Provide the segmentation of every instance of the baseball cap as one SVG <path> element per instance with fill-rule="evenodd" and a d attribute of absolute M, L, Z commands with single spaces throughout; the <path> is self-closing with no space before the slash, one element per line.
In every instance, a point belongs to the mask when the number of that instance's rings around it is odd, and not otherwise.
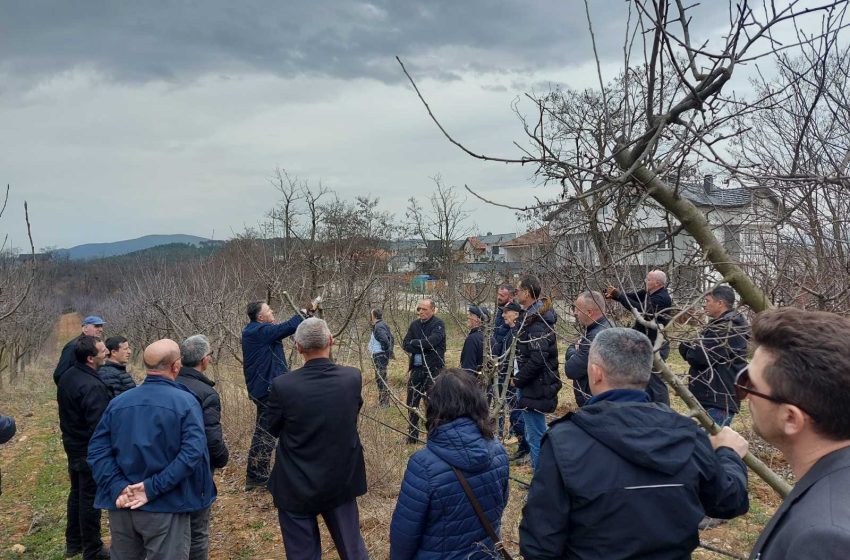
<path fill-rule="evenodd" d="M 82 326 L 93 325 L 102 325 L 106 323 L 101 317 L 92 315 L 84 318 L 82 322 Z"/>

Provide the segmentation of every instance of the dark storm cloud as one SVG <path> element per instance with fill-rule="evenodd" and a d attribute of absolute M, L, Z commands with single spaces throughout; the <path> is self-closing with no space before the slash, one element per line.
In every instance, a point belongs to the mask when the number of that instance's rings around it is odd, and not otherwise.
<path fill-rule="evenodd" d="M 76 67 L 93 67 L 115 81 L 143 82 L 155 79 L 182 82 L 207 73 L 226 74 L 256 71 L 285 76 L 309 74 L 342 78 L 369 77 L 391 82 L 403 79 L 393 58 L 396 54 L 409 61 L 419 75 L 452 80 L 458 71 L 518 72 L 577 63 L 591 57 L 583 3 L 577 0 L 509 1 L 377 1 L 315 0 L 296 2 L 250 0 L 239 2 L 217 0 L 158 2 L 134 2 L 109 0 L 77 2 L 28 0 L 24 2 L 3 0 L 0 18 L 0 70 L 17 78 L 48 75 Z M 622 40 L 610 41 L 611 36 L 622 37 L 627 5 L 621 0 L 596 0 L 591 3 L 597 37 L 606 37 L 604 56 L 619 56 Z"/>

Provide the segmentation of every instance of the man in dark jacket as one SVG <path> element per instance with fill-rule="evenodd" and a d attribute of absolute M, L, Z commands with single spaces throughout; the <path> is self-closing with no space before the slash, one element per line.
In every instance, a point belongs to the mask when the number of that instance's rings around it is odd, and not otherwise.
<path fill-rule="evenodd" d="M 103 415 L 89 446 L 88 461 L 97 482 L 96 506 L 109 510 L 111 541 L 114 558 L 134 560 L 188 560 L 190 548 L 190 514 L 209 507 L 216 497 L 209 460 L 201 408 L 195 395 L 175 380 L 181 368 L 179 345 L 171 340 L 165 339 L 154 342 L 146 348 L 143 355 L 147 376 L 141 385 L 114 398 Z"/>
<path fill-rule="evenodd" d="M 281 341 L 292 334 L 303 319 L 302 315 L 296 314 L 284 323 L 275 323 L 274 312 L 267 303 L 259 301 L 248 304 L 246 311 L 250 321 L 242 330 L 243 371 L 250 399 L 256 405 L 256 415 L 255 428 L 247 459 L 246 490 L 265 487 L 268 479 L 270 458 L 274 447 L 274 439 L 269 435 L 267 411 L 267 400 L 271 383 L 276 377 L 285 373 L 288 369 Z"/>
<path fill-rule="evenodd" d="M 505 348 L 505 339 L 513 336 L 513 329 L 507 325 L 504 319 L 503 312 L 506 305 L 513 302 L 516 292 L 516 287 L 510 284 L 506 283 L 499 286 L 496 298 L 497 307 L 495 317 L 491 346 L 493 348 Z"/>
<path fill-rule="evenodd" d="M 104 321 L 98 316 L 91 315 L 84 318 L 82 322 L 82 333 L 67 343 L 66 343 L 61 352 L 59 361 L 53 373 L 53 378 L 56 385 L 58 385 L 60 377 L 66 370 L 74 365 L 75 361 L 74 349 L 77 341 L 84 336 L 91 336 L 99 339 L 102 338 Z"/>
<path fill-rule="evenodd" d="M 223 438 L 221 422 L 221 403 L 219 395 L 214 388 L 215 383 L 204 374 L 210 362 L 211 356 L 211 346 L 206 336 L 198 334 L 186 339 L 180 346 L 182 366 L 176 380 L 190 390 L 198 399 L 201 406 L 211 469 L 222 468 L 227 464 L 229 456 L 228 450 Z M 206 560 L 208 556 L 210 507 L 208 507 L 191 513 L 190 520 L 191 543 L 189 560 Z"/>
<path fill-rule="evenodd" d="M 589 385 L 587 375 L 588 360 L 590 347 L 597 334 L 613 326 L 604 315 L 605 309 L 605 300 L 601 293 L 594 291 L 586 291 L 579 295 L 574 305 L 576 319 L 585 329 L 585 334 L 567 348 L 565 371 L 567 377 L 573 380 L 573 386 L 576 402 L 579 407 L 583 406 L 590 397 Z"/>
<path fill-rule="evenodd" d="M 523 411 L 517 407 L 517 390 L 514 385 L 514 378 L 516 363 L 516 348 L 511 355 L 511 349 L 522 310 L 521 306 L 515 302 L 509 301 L 498 310 L 505 326 L 509 329 L 507 335 L 499 341 L 494 335 L 491 345 L 491 350 L 494 356 L 499 362 L 499 375 L 495 398 L 505 400 L 505 405 L 509 411 L 510 431 L 517 439 L 517 450 L 510 460 L 517 461 L 521 460 L 529 455 L 530 449 L 525 438 L 525 427 L 523 421 Z M 504 423 L 504 413 L 499 413 L 499 431 L 503 433 Z"/>
<path fill-rule="evenodd" d="M 108 549 L 104 548 L 100 535 L 101 525 L 101 512 L 95 506 L 96 485 L 86 459 L 90 440 L 101 417 L 113 396 L 111 391 L 97 373 L 98 368 L 103 365 L 107 352 L 105 345 L 94 337 L 85 335 L 79 338 L 74 346 L 75 364 L 63 372 L 59 380 L 57 398 L 63 445 L 68 459 L 68 469 L 71 487 L 67 503 L 66 546 L 66 555 L 70 556 L 82 552 L 84 560 L 109 557 Z"/>
<path fill-rule="evenodd" d="M 735 294 L 730 286 L 718 286 L 705 296 L 705 313 L 712 319 L 694 344 L 679 343 L 679 352 L 690 366 L 689 375 L 689 388 L 706 411 L 719 426 L 728 426 L 739 409 L 740 403 L 735 394 L 734 385 L 736 376 L 747 364 L 747 351 L 749 332 L 749 326 L 745 318 L 734 310 Z"/>
<path fill-rule="evenodd" d="M 688 558 L 699 543 L 698 524 L 705 514 L 728 519 L 748 511 L 747 472 L 742 457 L 747 453 L 748 443 L 728 427 L 710 439 L 691 419 L 673 412 L 668 406 L 651 402 L 645 388 L 651 374 L 653 348 L 646 336 L 631 329 L 613 328 L 599 332 L 591 347 L 588 374 L 592 397 L 578 413 L 570 413 L 553 423 L 545 437 L 520 524 L 520 549 L 523 557 L 534 560 L 600 558 L 611 560 L 634 558 Z"/>
<path fill-rule="evenodd" d="M 325 521 L 340 557 L 352 560 L 365 560 L 368 554 L 359 529 L 359 516 L 356 499 L 367 491 L 363 451 L 357 429 L 359 411 L 362 405 L 361 388 L 361 372 L 355 368 L 336 365 L 329 358 L 333 340 L 326 323 L 319 318 L 309 318 L 299 325 L 294 336 L 297 349 L 304 359 L 304 366 L 288 375 L 275 378 L 269 400 L 270 427 L 272 435 L 279 438 L 274 467 L 268 485 L 277 509 L 287 558 L 320 560 L 322 551 L 316 517 L 320 514 Z"/>
<path fill-rule="evenodd" d="M 13 417 L 0 415 L 0 445 L 7 442 L 15 435 L 16 429 L 16 424 Z M 0 495 L 2 495 L 2 473 L 0 473 Z"/>
<path fill-rule="evenodd" d="M 375 308 L 370 311 L 370 322 L 372 326 L 372 332 L 370 336 L 369 349 L 376 372 L 376 382 L 379 399 L 379 407 L 384 408 L 389 406 L 389 390 L 387 382 L 387 369 L 390 359 L 394 359 L 394 338 L 390 328 L 382 319 L 382 309 Z"/>
<path fill-rule="evenodd" d="M 809 312 L 791 308 L 782 308 L 756 314 L 753 325 L 753 339 L 757 346 L 751 363 L 740 375 L 736 385 L 743 398 L 747 398 L 755 431 L 781 451 L 791 468 L 797 482 L 758 538 L 749 558 L 756 560 L 846 558 L 850 549 L 850 416 L 846 413 L 850 400 L 850 322 L 847 318 L 824 312 Z"/>
<path fill-rule="evenodd" d="M 670 312 L 673 304 L 672 299 L 667 289 L 667 276 L 662 270 L 651 270 L 645 277 L 645 289 L 634 292 L 624 292 L 612 286 L 608 287 L 605 293 L 605 297 L 617 301 L 632 313 L 638 313 L 644 321 L 652 322 L 665 327 L 671 319 Z M 654 371 L 646 390 L 654 402 L 658 402 L 669 405 L 669 391 L 659 372 Z M 659 330 L 645 325 L 640 321 L 636 319 L 633 326 L 634 329 L 648 336 L 651 342 L 655 345 Z M 660 358 L 666 362 L 670 349 L 669 342 L 665 340 L 659 351 Z"/>
<path fill-rule="evenodd" d="M 108 353 L 108 355 L 103 366 L 97 372 L 111 390 L 115 396 L 136 386 L 135 382 L 127 371 L 127 366 L 130 360 L 131 352 L 127 339 L 122 336 L 115 336 L 107 339 L 105 343 Z"/>
<path fill-rule="evenodd" d="M 418 442 L 420 416 L 418 410 L 421 399 L 445 364 L 446 337 L 445 326 L 442 320 L 435 316 L 436 306 L 432 299 L 422 299 L 416 307 L 417 318 L 411 323 L 401 346 L 409 355 L 409 374 L 406 403 L 410 408 L 407 444 Z"/>
<path fill-rule="evenodd" d="M 489 312 L 486 307 L 473 305 L 468 307 L 467 327 L 471 329 L 463 344 L 460 357 L 460 367 L 476 377 L 482 370 L 484 354 L 484 333 L 485 325 L 489 320 Z"/>
<path fill-rule="evenodd" d="M 519 391 L 517 407 L 524 409 L 523 420 L 525 427 L 525 438 L 529 446 L 532 468 L 536 467 L 542 435 L 546 430 L 545 413 L 554 412 L 557 406 L 557 395 L 562 385 L 559 373 L 557 340 L 554 328 L 557 318 L 550 301 L 546 298 L 541 299 L 541 285 L 536 277 L 528 275 L 520 280 L 517 299 L 524 310 L 518 331 L 516 349 L 518 370 L 514 382 Z"/>

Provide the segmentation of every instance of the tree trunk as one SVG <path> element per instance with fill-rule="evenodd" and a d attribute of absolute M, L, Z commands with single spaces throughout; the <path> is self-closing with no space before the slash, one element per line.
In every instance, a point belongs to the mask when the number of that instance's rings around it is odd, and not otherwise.
<path fill-rule="evenodd" d="M 640 164 L 632 173 L 632 177 L 647 190 L 648 194 L 668 212 L 676 218 L 705 252 L 705 257 L 722 276 L 726 282 L 736 290 L 741 297 L 741 301 L 757 313 L 773 307 L 765 294 L 733 259 L 721 242 L 717 239 L 703 212 L 687 199 L 681 196 L 672 188 L 664 183 L 655 173 Z M 616 163 L 625 171 L 631 168 L 633 156 L 628 149 L 623 149 L 615 155 Z"/>

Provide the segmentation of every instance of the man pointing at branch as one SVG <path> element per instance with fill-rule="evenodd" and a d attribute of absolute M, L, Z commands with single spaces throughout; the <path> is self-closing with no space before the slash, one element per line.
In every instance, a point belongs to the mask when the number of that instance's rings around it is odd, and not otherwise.
<path fill-rule="evenodd" d="M 645 324 L 654 322 L 658 325 L 665 326 L 670 322 L 669 311 L 673 304 L 672 299 L 667 289 L 667 276 L 662 270 L 651 270 L 645 277 L 645 288 L 634 292 L 624 292 L 610 285 L 605 292 L 605 298 L 617 301 L 629 311 L 639 314 L 642 319 L 636 319 L 632 328 L 646 335 L 650 339 L 654 349 L 659 333 L 657 329 Z M 665 383 L 658 372 L 653 370 L 647 389 L 652 401 L 669 405 L 669 392 Z M 665 340 L 659 351 L 660 358 L 666 362 L 670 349 L 669 342 Z"/>

